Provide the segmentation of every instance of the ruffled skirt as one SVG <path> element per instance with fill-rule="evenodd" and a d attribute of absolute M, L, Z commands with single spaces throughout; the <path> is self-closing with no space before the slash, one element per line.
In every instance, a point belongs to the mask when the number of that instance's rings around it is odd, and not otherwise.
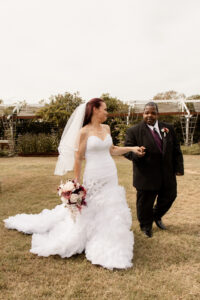
<path fill-rule="evenodd" d="M 124 188 L 115 183 L 95 182 L 91 182 L 87 184 L 88 193 L 86 199 L 87 205 L 82 208 L 81 212 L 77 214 L 75 222 L 72 218 L 70 211 L 62 204 L 56 206 L 53 210 L 44 209 L 40 214 L 19 214 L 4 220 L 6 228 L 11 229 L 15 229 L 27 234 L 32 234 L 32 244 L 30 252 L 38 255 L 46 257 L 50 255 L 59 255 L 63 258 L 68 257 L 85 251 L 86 257 L 93 264 L 97 264 L 109 269 L 118 268 L 128 268 L 132 266 L 133 250 L 134 238 L 133 233 L 130 229 L 132 220 L 130 210 L 127 205 Z"/>

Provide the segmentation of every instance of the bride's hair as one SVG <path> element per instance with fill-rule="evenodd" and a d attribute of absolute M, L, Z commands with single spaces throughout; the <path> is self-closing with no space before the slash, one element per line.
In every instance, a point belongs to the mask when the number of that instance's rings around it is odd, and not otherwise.
<path fill-rule="evenodd" d="M 84 120 L 83 125 L 84 126 L 90 123 L 91 121 L 91 120 L 93 113 L 93 108 L 96 107 L 94 108 L 99 108 L 104 101 L 100 98 L 95 98 L 91 99 L 88 103 L 87 101 L 86 107 Z"/>

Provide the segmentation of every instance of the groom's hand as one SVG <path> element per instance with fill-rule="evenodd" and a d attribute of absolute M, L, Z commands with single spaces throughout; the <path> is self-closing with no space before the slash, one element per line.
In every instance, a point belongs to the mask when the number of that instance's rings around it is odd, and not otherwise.
<path fill-rule="evenodd" d="M 143 157 L 145 154 L 145 150 L 147 149 L 143 146 L 142 146 L 140 147 L 139 148 L 137 154 L 139 157 Z"/>

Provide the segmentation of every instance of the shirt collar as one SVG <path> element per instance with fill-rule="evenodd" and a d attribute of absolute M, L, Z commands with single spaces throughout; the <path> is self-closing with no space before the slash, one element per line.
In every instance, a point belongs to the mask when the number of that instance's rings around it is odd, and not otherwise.
<path fill-rule="evenodd" d="M 158 124 L 158 120 L 156 120 L 156 124 L 155 122 L 154 126 L 150 125 L 147 124 L 148 128 L 149 127 L 152 131 L 154 127 L 157 131 L 158 132 L 160 132 Z"/>
<path fill-rule="evenodd" d="M 158 124 L 158 120 L 156 120 L 156 124 L 155 122 L 154 126 L 148 125 L 147 123 L 147 125 L 153 132 L 154 128 L 155 128 L 161 139 L 162 139 L 162 138 Z"/>

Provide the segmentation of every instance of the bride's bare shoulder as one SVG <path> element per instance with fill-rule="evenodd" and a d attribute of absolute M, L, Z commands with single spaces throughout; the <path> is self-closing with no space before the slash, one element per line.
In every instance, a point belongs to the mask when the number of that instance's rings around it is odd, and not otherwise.
<path fill-rule="evenodd" d="M 80 129 L 80 136 L 83 137 L 87 137 L 89 130 L 87 125 L 83 127 Z"/>
<path fill-rule="evenodd" d="M 110 133 L 110 126 L 106 124 L 102 124 L 103 128 L 109 133 Z"/>

